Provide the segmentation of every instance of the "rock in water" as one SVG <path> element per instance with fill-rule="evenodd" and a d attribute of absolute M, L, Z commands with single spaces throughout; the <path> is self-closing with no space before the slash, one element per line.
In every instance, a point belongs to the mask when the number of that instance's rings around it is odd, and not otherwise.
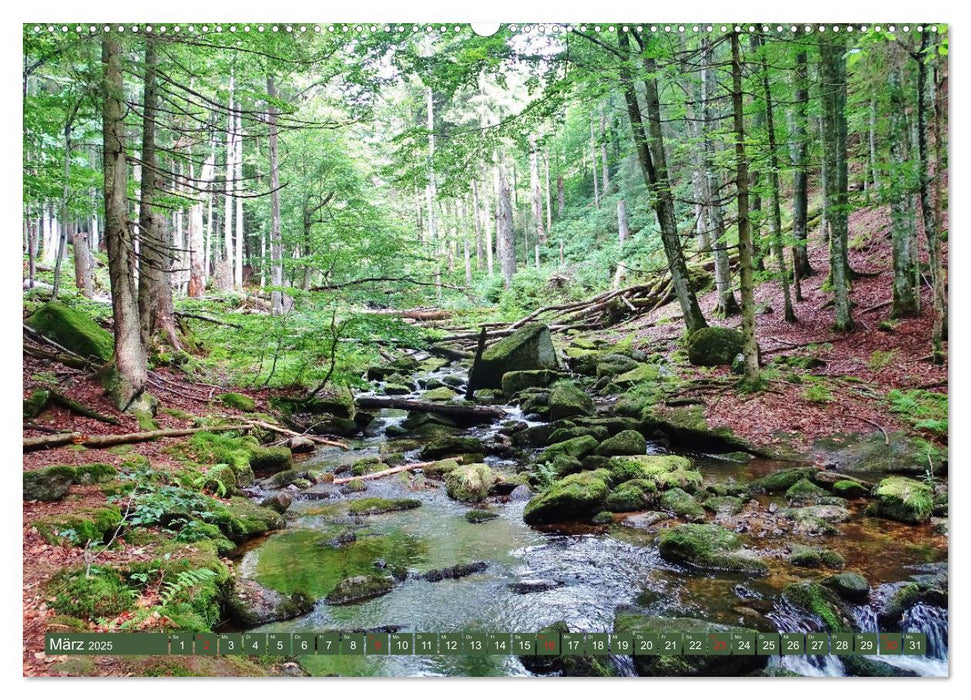
<path fill-rule="evenodd" d="M 336 587 L 326 598 L 327 603 L 333 605 L 342 605 L 384 595 L 391 591 L 394 587 L 394 580 L 390 577 L 366 575 L 347 578 L 340 582 Z"/>
<path fill-rule="evenodd" d="M 906 477 L 888 477 L 880 482 L 874 490 L 873 494 L 877 500 L 873 509 L 878 516 L 906 523 L 915 524 L 927 522 L 930 518 L 933 507 L 933 491 L 930 486 Z"/>
<path fill-rule="evenodd" d="M 480 464 L 461 465 L 445 474 L 446 493 L 453 499 L 470 503 L 476 503 L 482 501 L 488 494 L 490 490 L 497 480 L 496 474 L 486 464 Z"/>
<path fill-rule="evenodd" d="M 574 382 L 566 380 L 555 384 L 551 390 L 549 399 L 550 419 L 555 421 L 561 419 L 580 415 L 589 416 L 594 414 L 594 406 L 591 398 Z"/>
<path fill-rule="evenodd" d="M 554 579 L 546 578 L 540 579 L 527 579 L 511 583 L 507 585 L 508 589 L 512 592 L 520 595 L 539 592 L 543 592 L 561 586 L 562 582 Z"/>
<path fill-rule="evenodd" d="M 502 376 L 508 372 L 527 370 L 557 370 L 559 365 L 548 327 L 542 324 L 527 325 L 509 336 L 486 348 L 481 357 L 474 364 L 470 372 L 469 383 L 471 391 L 482 389 L 502 389 Z"/>
<path fill-rule="evenodd" d="M 524 521 L 528 524 L 535 524 L 589 517 L 601 511 L 608 493 L 606 480 L 610 474 L 605 470 L 597 470 L 568 476 L 556 482 L 547 490 L 530 500 L 524 511 Z"/>
<path fill-rule="evenodd" d="M 483 561 L 479 561 L 466 564 L 462 564 L 437 570 L 431 570 L 420 577 L 428 582 L 435 582 L 447 579 L 454 579 L 466 577 L 479 572 L 485 571 L 488 567 L 488 563 Z"/>
<path fill-rule="evenodd" d="M 260 505 L 263 507 L 269 508 L 281 514 L 282 514 L 289 508 L 292 503 L 292 499 L 287 493 L 279 492 L 268 497 L 262 501 Z"/>

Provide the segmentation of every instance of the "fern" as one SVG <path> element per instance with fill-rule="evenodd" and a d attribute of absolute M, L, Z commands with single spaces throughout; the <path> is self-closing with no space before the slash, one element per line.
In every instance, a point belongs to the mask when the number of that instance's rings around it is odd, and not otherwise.
<path fill-rule="evenodd" d="M 174 581 L 170 581 L 165 584 L 164 590 L 160 598 L 160 603 L 163 607 L 171 603 L 177 597 L 184 592 L 195 587 L 203 584 L 216 577 L 216 572 L 208 569 L 196 569 L 186 571 L 179 573 Z"/>

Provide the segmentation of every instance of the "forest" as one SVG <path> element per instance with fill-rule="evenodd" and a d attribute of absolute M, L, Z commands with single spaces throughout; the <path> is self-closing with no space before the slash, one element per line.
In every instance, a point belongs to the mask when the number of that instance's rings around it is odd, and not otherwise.
<path fill-rule="evenodd" d="M 504 25 L 487 37 L 463 24 L 264 24 L 23 25 L 23 667 L 25 676 L 905 676 L 948 675 L 948 29 L 946 25 Z M 322 633 L 520 632 L 650 634 L 668 632 L 924 633 L 928 648 L 923 656 L 483 656 L 470 653 L 402 656 L 70 656 L 44 653 L 44 635 L 55 632 Z"/>

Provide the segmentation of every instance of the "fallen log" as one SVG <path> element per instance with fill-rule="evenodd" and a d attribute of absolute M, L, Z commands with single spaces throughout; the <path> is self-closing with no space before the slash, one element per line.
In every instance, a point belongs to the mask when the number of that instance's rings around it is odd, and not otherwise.
<path fill-rule="evenodd" d="M 124 434 L 102 435 L 86 435 L 80 432 L 73 432 L 47 436 L 24 438 L 23 443 L 23 453 L 75 444 L 97 449 L 170 437 L 183 437 L 199 432 L 222 432 L 234 430 L 245 430 L 249 427 L 245 425 L 231 425 L 229 426 L 188 428 L 180 429 L 164 429 Z"/>
<path fill-rule="evenodd" d="M 339 447 L 346 450 L 350 448 L 344 443 L 327 439 L 311 434 L 294 431 L 283 427 L 259 420 L 250 420 L 246 423 L 251 426 L 258 427 L 280 434 L 295 437 L 301 437 L 306 438 L 318 444 Z"/>
<path fill-rule="evenodd" d="M 438 309 L 413 309 L 407 310 L 385 309 L 377 309 L 359 312 L 368 315 L 391 316 L 406 319 L 424 321 L 449 319 L 453 314 L 449 311 Z"/>
<path fill-rule="evenodd" d="M 505 418 L 507 414 L 502 408 L 483 406 L 471 406 L 443 403 L 430 402 L 394 397 L 361 396 L 356 398 L 356 404 L 361 408 L 389 408 L 420 412 L 436 413 L 470 423 L 484 423 L 499 419 Z"/>
<path fill-rule="evenodd" d="M 432 345 L 425 350 L 431 355 L 440 357 L 451 360 L 460 360 L 469 359 L 473 356 L 470 353 L 440 345 Z"/>
<path fill-rule="evenodd" d="M 358 476 L 335 479 L 332 483 L 336 485 L 345 484 L 357 480 L 372 480 L 399 473 L 413 470 L 419 468 L 424 468 L 435 462 L 419 462 L 406 465 L 399 466 L 380 471 Z M 453 460 L 460 463 L 464 457 L 458 456 Z"/>

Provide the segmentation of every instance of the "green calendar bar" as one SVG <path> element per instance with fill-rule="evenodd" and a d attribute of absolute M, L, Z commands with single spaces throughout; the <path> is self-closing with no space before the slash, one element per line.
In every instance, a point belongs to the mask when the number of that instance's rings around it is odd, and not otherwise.
<path fill-rule="evenodd" d="M 491 655 L 510 655 L 512 648 L 512 635 L 507 633 L 490 633 L 488 636 L 488 653 Z"/>
<path fill-rule="evenodd" d="M 517 655 L 531 656 L 536 654 L 537 644 L 537 634 L 514 633 L 512 636 L 512 643 L 513 653 Z"/>
<path fill-rule="evenodd" d="M 566 656 L 582 656 L 584 652 L 585 641 L 583 633 L 565 633 L 561 635 L 561 655 Z"/>
<path fill-rule="evenodd" d="M 169 655 L 169 638 L 168 634 L 152 633 L 114 633 L 110 634 L 94 633 L 57 633 L 45 635 L 44 652 L 51 655 Z"/>
<path fill-rule="evenodd" d="M 393 633 L 390 635 L 389 646 L 391 655 L 411 655 L 415 653 L 415 635 L 408 633 Z"/>
<path fill-rule="evenodd" d="M 879 643 L 878 634 L 872 633 L 858 633 L 854 635 L 854 644 L 855 652 L 859 655 L 874 655 L 878 653 Z"/>
<path fill-rule="evenodd" d="M 194 650 L 194 635 L 186 633 L 177 633 L 170 635 L 170 654 L 175 655 L 192 655 Z"/>
<path fill-rule="evenodd" d="M 713 633 L 708 635 L 708 654 L 717 656 L 722 655 L 730 655 L 733 653 L 732 646 L 732 637 L 730 633 Z"/>
<path fill-rule="evenodd" d="M 561 635 L 557 632 L 545 632 L 537 635 L 537 655 L 542 656 L 561 656 Z"/>
<path fill-rule="evenodd" d="M 883 633 L 879 635 L 879 651 L 880 655 L 902 655 L 902 635 L 898 633 Z"/>
<path fill-rule="evenodd" d="M 811 655 L 826 655 L 830 653 L 830 642 L 829 635 L 824 633 L 806 633 L 806 654 Z"/>
<path fill-rule="evenodd" d="M 781 651 L 782 655 L 805 655 L 805 637 L 803 633 L 795 633 L 787 632 L 781 634 Z"/>
<path fill-rule="evenodd" d="M 311 655 L 315 653 L 316 641 L 316 635 L 312 633 L 294 633 L 292 636 L 292 653 L 296 655 Z"/>
<path fill-rule="evenodd" d="M 489 635 L 484 633 L 467 633 L 463 634 L 464 640 L 465 654 L 475 656 L 484 656 L 489 655 L 488 642 L 489 644 Z"/>
<path fill-rule="evenodd" d="M 660 654 L 661 642 L 661 635 L 658 633 L 649 633 L 635 632 L 634 637 L 635 641 L 634 646 L 634 655 L 637 656 L 641 655 L 648 656 Z"/>
<path fill-rule="evenodd" d="M 610 650 L 609 635 L 606 633 L 586 633 L 586 651 L 587 655 L 604 656 L 608 655 Z"/>
<path fill-rule="evenodd" d="M 902 637 L 903 655 L 927 655 L 927 639 L 925 634 L 921 633 L 904 633 Z"/>
<path fill-rule="evenodd" d="M 339 632 L 330 632 L 328 633 L 322 633 L 317 635 L 316 644 L 316 653 L 320 655 L 340 655 L 340 645 L 341 641 Z"/>
<path fill-rule="evenodd" d="M 218 654 L 218 635 L 214 634 L 195 634 L 195 654 L 200 655 L 214 656 Z"/>
<path fill-rule="evenodd" d="M 366 636 L 362 633 L 341 633 L 340 652 L 341 655 L 365 655 L 366 645 Z"/>
<path fill-rule="evenodd" d="M 238 634 L 224 633 L 219 635 L 219 655 L 240 655 L 244 653 L 243 646 L 243 634 Z"/>
<path fill-rule="evenodd" d="M 243 636 L 243 653 L 247 655 L 253 655 L 255 656 L 267 654 L 267 635 L 259 633 L 245 633 Z"/>
<path fill-rule="evenodd" d="M 372 633 L 366 635 L 366 655 L 371 656 L 381 656 L 389 654 L 389 634 L 385 633 Z"/>

